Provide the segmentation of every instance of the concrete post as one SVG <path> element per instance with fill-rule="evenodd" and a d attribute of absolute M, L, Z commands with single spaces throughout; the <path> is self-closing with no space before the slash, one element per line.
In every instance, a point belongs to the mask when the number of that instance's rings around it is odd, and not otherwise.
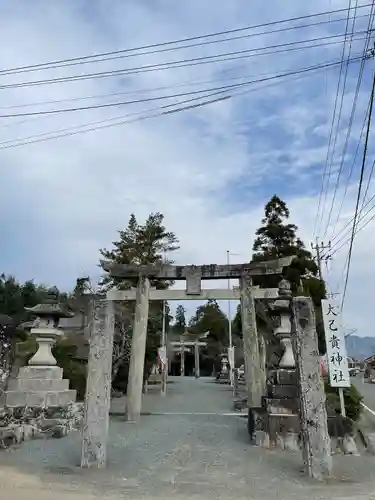
<path fill-rule="evenodd" d="M 95 300 L 93 307 L 93 315 L 91 328 L 89 358 L 85 402 L 84 422 L 82 433 L 81 467 L 86 467 L 106 468 L 107 446 L 112 375 L 112 358 L 114 331 L 114 310 L 112 301 L 102 300 Z"/>
<path fill-rule="evenodd" d="M 194 346 L 195 362 L 195 377 L 198 378 L 200 377 L 200 367 L 199 350 L 199 346 L 196 341 Z"/>
<path fill-rule="evenodd" d="M 301 427 L 302 449 L 303 457 L 309 477 L 321 480 L 332 475 L 332 468 L 331 445 L 328 429 L 325 391 L 319 361 L 318 343 L 316 331 L 314 307 L 311 298 L 303 297 L 295 297 L 293 301 L 293 343 L 299 386 L 299 396 Z"/>
<path fill-rule="evenodd" d="M 149 309 L 149 297 L 150 283 L 148 277 L 140 276 L 137 289 L 135 316 L 132 343 L 131 356 L 128 379 L 127 394 L 126 417 L 128 421 L 136 422 L 139 420 L 141 411 L 142 395 L 145 356 L 147 336 L 148 317 Z"/>
<path fill-rule="evenodd" d="M 252 278 L 244 273 L 240 281 L 241 309 L 242 326 L 246 381 L 248 396 L 248 404 L 249 408 L 261 408 L 262 397 L 264 397 L 262 380 L 263 380 L 259 348 L 259 342 L 256 321 L 256 316 L 254 299 L 252 291 Z"/>

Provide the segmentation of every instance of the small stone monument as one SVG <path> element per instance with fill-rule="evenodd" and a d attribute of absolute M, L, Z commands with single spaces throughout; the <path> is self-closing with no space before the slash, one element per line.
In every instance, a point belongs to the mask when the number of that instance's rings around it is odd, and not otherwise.
<path fill-rule="evenodd" d="M 64 407 L 76 400 L 76 390 L 69 390 L 69 380 L 63 378 L 63 370 L 58 366 L 51 349 L 56 341 L 63 333 L 58 328 L 60 318 L 73 316 L 63 310 L 58 301 L 58 289 L 50 289 L 48 301 L 26 309 L 37 316 L 30 334 L 35 335 L 38 348 L 36 354 L 29 360 L 28 365 L 20 368 L 17 378 L 9 381 L 8 390 L 6 394 L 6 403 L 7 408 L 24 407 L 37 407 L 41 408 L 58 407 Z"/>

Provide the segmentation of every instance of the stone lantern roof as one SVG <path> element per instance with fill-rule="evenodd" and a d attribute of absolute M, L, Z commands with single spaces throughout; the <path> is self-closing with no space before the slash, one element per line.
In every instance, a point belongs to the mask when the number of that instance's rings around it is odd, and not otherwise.
<path fill-rule="evenodd" d="M 56 319 L 65 318 L 70 318 L 74 316 L 74 314 L 66 310 L 59 302 L 59 294 L 58 289 L 54 287 L 49 290 L 48 294 L 48 298 L 42 303 L 36 305 L 32 307 L 25 307 L 25 311 L 26 310 L 40 317 L 52 317 Z"/>

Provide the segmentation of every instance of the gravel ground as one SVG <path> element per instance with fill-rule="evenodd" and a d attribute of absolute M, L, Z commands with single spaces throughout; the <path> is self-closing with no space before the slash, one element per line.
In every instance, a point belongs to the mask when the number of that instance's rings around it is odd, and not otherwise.
<path fill-rule="evenodd" d="M 278 499 L 299 500 L 307 495 L 311 499 L 375 499 L 375 458 L 370 456 L 354 457 L 335 457 L 335 477 L 326 484 L 315 483 L 306 479 L 301 472 L 301 457 L 299 453 L 263 450 L 250 445 L 244 419 L 222 414 L 231 411 L 232 396 L 228 387 L 217 385 L 206 379 L 195 380 L 186 378 L 169 385 L 169 394 L 163 399 L 156 393 L 145 396 L 145 405 L 152 414 L 144 415 L 138 425 L 124 422 L 121 416 L 112 416 L 108 450 L 109 462 L 106 471 L 82 470 L 78 467 L 80 455 L 80 433 L 74 433 L 60 440 L 31 441 L 14 450 L 0 453 L 0 499 L 34 500 L 91 499 L 102 497 L 110 499 L 179 498 L 271 500 Z"/>

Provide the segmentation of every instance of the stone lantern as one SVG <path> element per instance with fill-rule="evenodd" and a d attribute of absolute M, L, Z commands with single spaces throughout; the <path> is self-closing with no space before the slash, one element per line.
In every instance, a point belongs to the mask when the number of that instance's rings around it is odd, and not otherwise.
<path fill-rule="evenodd" d="M 76 400 L 76 390 L 69 390 L 69 380 L 63 378 L 63 370 L 59 367 L 52 353 L 52 348 L 57 338 L 61 337 L 63 333 L 58 327 L 60 318 L 73 316 L 64 311 L 58 301 L 58 289 L 51 289 L 48 300 L 31 308 L 25 309 L 37 316 L 30 334 L 35 335 L 38 348 L 36 354 L 30 359 L 28 365 L 21 368 L 16 379 L 10 380 L 6 397 L 6 406 L 11 407 L 64 407 Z"/>
<path fill-rule="evenodd" d="M 279 368 L 291 369 L 296 367 L 291 337 L 291 300 L 292 296 L 290 283 L 286 280 L 282 279 L 279 284 L 279 298 L 274 302 L 273 307 L 274 311 L 278 313 L 280 320 L 279 326 L 275 328 L 274 332 L 275 336 L 279 338 L 285 349 L 284 353 L 279 363 Z"/>
<path fill-rule="evenodd" d="M 73 314 L 64 311 L 58 301 L 58 293 L 57 289 L 51 289 L 49 295 L 49 300 L 43 303 L 30 308 L 24 308 L 28 311 L 37 316 L 30 333 L 36 336 L 36 341 L 38 345 L 38 349 L 34 356 L 27 362 L 31 366 L 55 366 L 57 363 L 52 353 L 52 348 L 58 338 L 63 335 L 62 330 L 58 329 L 59 322 L 61 318 L 73 317 Z"/>

